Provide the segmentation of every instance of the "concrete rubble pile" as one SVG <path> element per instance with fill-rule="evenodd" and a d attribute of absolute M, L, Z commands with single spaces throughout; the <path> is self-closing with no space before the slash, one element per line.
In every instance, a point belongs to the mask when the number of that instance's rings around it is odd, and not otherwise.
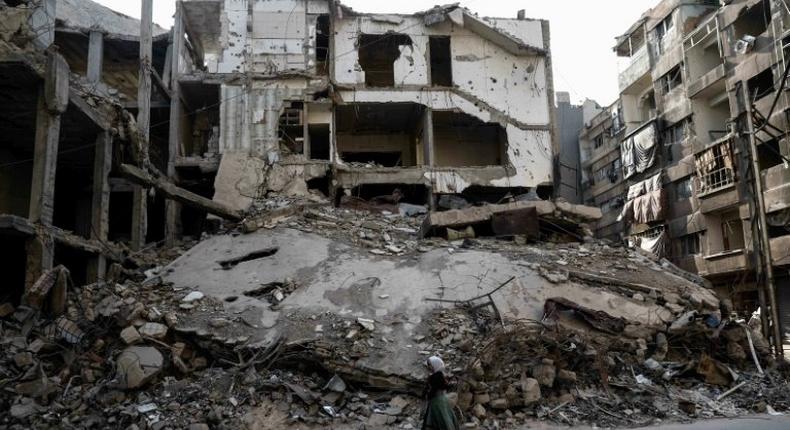
<path fill-rule="evenodd" d="M 614 427 L 788 410 L 790 403 L 784 367 L 772 360 L 758 323 L 729 320 L 718 299 L 694 277 L 659 259 L 587 237 L 573 239 L 586 229 L 561 209 L 562 202 L 509 202 L 523 207 L 537 208 L 538 231 L 494 237 L 478 218 L 481 209 L 496 214 L 499 205 L 469 206 L 453 217 L 472 217 L 476 234 L 450 241 L 439 228 L 423 239 L 426 224 L 442 221 L 417 207 L 382 199 L 343 198 L 338 208 L 319 198 L 272 198 L 255 202 L 256 212 L 237 224 L 227 224 L 198 243 L 183 243 L 181 248 L 130 254 L 112 266 L 104 284 L 71 285 L 68 270 L 60 266 L 44 274 L 17 306 L 0 305 L 0 331 L 3 347 L 0 359 L 0 409 L 10 411 L 0 419 L 4 428 L 93 428 L 111 426 L 124 429 L 207 428 L 421 428 L 423 363 L 427 355 L 440 355 L 448 363 L 453 387 L 450 397 L 465 428 L 509 428 L 539 419 L 574 425 L 584 423 Z M 325 246 L 332 251 L 328 261 L 312 260 L 309 249 Z M 420 276 L 420 283 L 446 284 L 409 286 L 411 276 Z M 475 275 L 464 287 L 451 276 L 467 277 Z M 271 260 L 288 256 L 289 264 Z M 215 277 L 222 287 L 211 287 Z"/>

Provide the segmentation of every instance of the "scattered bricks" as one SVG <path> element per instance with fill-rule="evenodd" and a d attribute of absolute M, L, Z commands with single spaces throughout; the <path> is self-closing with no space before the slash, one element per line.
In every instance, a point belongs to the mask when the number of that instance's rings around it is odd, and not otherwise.
<path fill-rule="evenodd" d="M 32 353 L 28 352 L 21 352 L 16 354 L 13 358 L 15 365 L 19 368 L 24 369 L 30 366 L 35 363 Z"/>
<path fill-rule="evenodd" d="M 121 331 L 120 335 L 125 344 L 131 345 L 142 342 L 142 338 L 140 334 L 134 326 L 130 326 Z"/>
<path fill-rule="evenodd" d="M 542 396 L 540 387 L 540 383 L 536 379 L 523 377 L 522 380 L 521 386 L 524 403 L 527 406 L 533 403 L 540 401 Z"/>
<path fill-rule="evenodd" d="M 160 340 L 166 337 L 168 331 L 168 327 L 162 324 L 149 322 L 144 324 L 139 330 L 139 334 L 143 336 L 148 337 L 155 339 Z"/>
<path fill-rule="evenodd" d="M 541 386 L 550 387 L 554 386 L 554 382 L 556 375 L 556 369 L 552 360 L 544 359 L 542 363 L 533 367 L 532 372 L 533 378 L 537 380 Z"/>
<path fill-rule="evenodd" d="M 557 379 L 560 381 L 568 383 L 576 383 L 577 381 L 577 376 L 575 372 L 562 369 L 564 370 L 559 370 L 558 374 L 557 375 Z"/>
<path fill-rule="evenodd" d="M 486 408 L 479 404 L 476 404 L 473 409 L 473 415 L 479 419 L 485 419 L 485 418 L 487 414 Z"/>

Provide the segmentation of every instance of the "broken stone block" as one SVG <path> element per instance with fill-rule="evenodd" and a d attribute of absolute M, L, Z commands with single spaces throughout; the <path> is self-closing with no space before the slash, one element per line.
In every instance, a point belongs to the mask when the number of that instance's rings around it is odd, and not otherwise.
<path fill-rule="evenodd" d="M 527 406 L 540 400 L 542 395 L 539 381 L 533 378 L 523 378 L 522 381 L 521 387 L 524 400 L 524 404 Z"/>
<path fill-rule="evenodd" d="M 479 393 L 481 394 L 476 394 L 474 397 L 474 403 L 478 405 L 486 405 L 490 403 L 490 395 L 487 393 Z"/>
<path fill-rule="evenodd" d="M 13 359 L 16 366 L 23 369 L 28 367 L 34 363 L 34 359 L 32 353 L 28 352 L 21 352 L 14 355 Z"/>
<path fill-rule="evenodd" d="M 141 342 L 142 338 L 140 334 L 134 326 L 129 326 L 121 331 L 120 335 L 125 344 L 132 345 Z"/>
<path fill-rule="evenodd" d="M 31 416 L 37 413 L 43 412 L 45 408 L 37 404 L 33 399 L 27 398 L 23 398 L 20 402 L 11 406 L 10 411 L 11 416 L 16 419 L 22 420 Z"/>
<path fill-rule="evenodd" d="M 656 361 L 662 361 L 665 359 L 668 352 L 668 344 L 666 336 L 664 333 L 658 333 L 656 336 L 656 348 L 653 357 Z"/>
<path fill-rule="evenodd" d="M 202 292 L 198 291 L 193 291 L 195 292 L 191 292 L 185 296 L 182 300 L 182 302 L 187 303 L 192 303 L 200 300 L 204 298 L 204 294 Z"/>
<path fill-rule="evenodd" d="M 367 425 L 373 428 L 380 428 L 388 425 L 395 422 L 396 418 L 385 414 L 374 413 L 368 418 Z"/>
<path fill-rule="evenodd" d="M 18 384 L 14 387 L 17 394 L 29 397 L 45 399 L 51 394 L 58 390 L 58 385 L 51 379 L 43 375 L 36 379 Z"/>
<path fill-rule="evenodd" d="M 508 409 L 508 403 L 507 399 L 501 398 L 500 399 L 496 399 L 491 402 L 490 404 L 493 409 L 500 410 L 504 410 Z"/>
<path fill-rule="evenodd" d="M 464 392 L 458 395 L 458 406 L 463 410 L 467 410 L 472 404 L 474 397 L 474 395 L 470 392 Z"/>
<path fill-rule="evenodd" d="M 473 414 L 479 419 L 485 419 L 485 418 L 487 414 L 486 408 L 479 404 L 476 404 L 473 409 Z"/>
<path fill-rule="evenodd" d="M 375 329 L 375 321 L 374 321 L 370 319 L 361 318 L 357 318 L 357 323 L 365 329 L 365 330 L 370 331 L 374 331 Z"/>
<path fill-rule="evenodd" d="M 572 383 L 576 383 L 577 381 L 577 376 L 575 372 L 563 369 L 564 370 L 560 370 L 557 374 L 557 379 L 563 382 Z"/>
<path fill-rule="evenodd" d="M 550 387 L 554 386 L 554 382 L 556 375 L 556 369 L 551 360 L 545 360 L 541 363 L 532 368 L 532 374 L 533 378 L 537 380 L 541 386 Z"/>
<path fill-rule="evenodd" d="M 153 323 L 149 322 L 144 324 L 138 331 L 141 336 L 144 336 L 159 340 L 160 340 L 166 337 L 168 331 L 168 327 L 162 324 L 158 323 Z"/>
<path fill-rule="evenodd" d="M 156 348 L 150 347 L 129 347 L 122 352 L 118 357 L 116 361 L 116 379 L 122 388 L 130 389 L 134 389 L 142 386 L 155 377 L 162 369 L 164 362 L 163 356 Z"/>

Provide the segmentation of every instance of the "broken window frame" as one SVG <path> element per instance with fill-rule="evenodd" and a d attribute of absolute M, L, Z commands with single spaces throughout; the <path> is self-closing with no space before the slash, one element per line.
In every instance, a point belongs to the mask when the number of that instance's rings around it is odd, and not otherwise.
<path fill-rule="evenodd" d="M 725 219 L 721 221 L 722 242 L 722 248 L 724 252 L 734 252 L 743 250 L 745 246 L 745 238 L 743 230 L 743 221 L 738 217 L 735 218 Z M 740 243 L 739 247 L 730 242 L 735 238 L 739 238 Z"/>
<path fill-rule="evenodd" d="M 697 232 L 681 236 L 677 238 L 678 244 L 678 250 L 679 254 L 676 256 L 683 258 L 688 257 L 697 256 L 702 254 L 700 233 Z"/>
<path fill-rule="evenodd" d="M 662 141 L 665 146 L 669 146 L 677 144 L 683 144 L 685 140 L 689 137 L 690 131 L 690 119 L 684 119 L 664 128 L 662 132 Z"/>
<path fill-rule="evenodd" d="M 700 196 L 708 194 L 733 186 L 736 180 L 736 173 L 734 159 L 734 155 L 732 151 L 730 138 L 723 142 L 715 144 L 695 156 L 695 163 L 697 183 L 697 194 Z"/>
<path fill-rule="evenodd" d="M 660 78 L 660 82 L 663 94 L 668 94 L 673 90 L 683 85 L 684 80 L 683 77 L 683 63 L 680 63 Z"/>
<path fill-rule="evenodd" d="M 674 19 L 675 11 L 671 11 L 669 15 L 662 20 L 654 29 L 656 37 L 658 54 L 663 54 L 665 51 L 664 43 L 666 35 L 673 28 L 674 24 Z"/>
<path fill-rule="evenodd" d="M 598 149 L 604 146 L 605 142 L 604 135 L 604 133 L 602 133 L 593 138 L 593 143 L 594 149 Z"/>
<path fill-rule="evenodd" d="M 694 181 L 692 176 L 690 176 L 675 182 L 675 200 L 684 200 L 689 199 L 694 197 Z"/>

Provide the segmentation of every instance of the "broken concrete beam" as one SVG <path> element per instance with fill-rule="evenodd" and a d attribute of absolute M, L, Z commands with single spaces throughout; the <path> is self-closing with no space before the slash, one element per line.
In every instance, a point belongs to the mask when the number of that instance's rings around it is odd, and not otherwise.
<path fill-rule="evenodd" d="M 554 202 L 557 209 L 565 215 L 568 216 L 579 218 L 586 221 L 598 221 L 603 217 L 602 211 L 599 207 L 595 207 L 573 204 L 560 200 Z"/>
<path fill-rule="evenodd" d="M 538 216 L 552 215 L 556 208 L 555 204 L 549 201 L 526 201 L 495 205 L 489 205 L 449 211 L 432 213 L 425 218 L 420 233 L 421 237 L 425 237 L 437 228 L 452 228 L 465 226 L 489 221 L 494 214 L 498 214 L 532 208 L 536 211 Z"/>
<path fill-rule="evenodd" d="M 305 210 L 315 208 L 323 205 L 321 204 L 304 204 L 300 205 L 294 205 L 276 209 L 245 219 L 242 224 L 242 230 L 246 233 L 251 233 L 263 228 L 270 226 L 274 226 L 281 221 L 294 216 L 304 213 Z"/>
<path fill-rule="evenodd" d="M 185 205 L 204 210 L 208 213 L 233 221 L 240 221 L 244 218 L 242 212 L 230 208 L 224 205 L 203 197 L 179 187 L 167 180 L 153 177 L 152 175 L 135 166 L 124 164 L 120 167 L 122 175 L 131 181 L 142 186 L 155 188 L 166 197 L 179 202 Z"/>

